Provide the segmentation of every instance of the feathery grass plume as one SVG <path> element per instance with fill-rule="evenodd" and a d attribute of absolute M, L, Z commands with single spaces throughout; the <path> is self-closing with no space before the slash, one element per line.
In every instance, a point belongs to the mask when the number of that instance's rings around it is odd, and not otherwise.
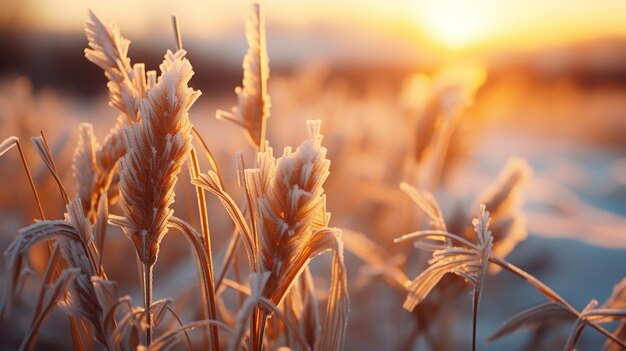
<path fill-rule="evenodd" d="M 117 164 L 117 160 L 124 155 L 126 151 L 124 146 L 123 137 L 123 120 L 121 115 L 120 115 L 117 122 L 106 136 L 101 146 L 96 150 L 96 159 L 98 170 L 103 174 L 107 174 L 111 172 Z"/>
<path fill-rule="evenodd" d="M 261 269 L 272 273 L 266 285 L 265 295 L 278 305 L 291 284 L 310 258 L 315 252 L 310 252 L 310 246 L 332 232 L 327 226 L 331 215 L 325 211 L 325 197 L 323 184 L 329 174 L 330 161 L 325 158 L 326 150 L 321 144 L 322 136 L 319 131 L 320 121 L 308 121 L 309 138 L 293 152 L 288 146 L 285 150 L 283 156 L 277 159 L 273 157 L 273 149 L 268 146 L 257 157 L 258 168 L 245 170 L 245 178 L 253 196 L 253 208 L 256 219 L 261 258 Z"/>
<path fill-rule="evenodd" d="M 526 239 L 527 233 L 521 208 L 522 202 L 522 197 L 521 190 L 528 181 L 532 175 L 532 170 L 524 159 L 512 158 L 507 163 L 498 176 L 496 181 L 477 196 L 472 207 L 478 212 L 480 204 L 484 204 L 491 215 L 492 221 L 490 228 L 492 230 L 494 238 L 493 253 L 500 257 L 505 257 L 522 241 Z M 489 270 L 493 273 L 497 272 L 497 266 L 492 265 Z M 468 235 L 471 239 L 474 235 Z"/>
<path fill-rule="evenodd" d="M 283 299 L 286 293 L 312 258 L 328 250 L 334 251 L 331 285 L 331 293 L 328 301 L 326 320 L 320 341 L 323 345 L 334 348 L 342 346 L 347 319 L 348 299 L 345 266 L 343 260 L 343 247 L 340 230 L 327 227 L 331 215 L 326 211 L 323 184 L 329 174 L 330 161 L 325 157 L 327 151 L 321 144 L 323 137 L 320 132 L 321 121 L 307 121 L 309 138 L 293 152 L 289 147 L 285 149 L 282 157 L 274 159 L 272 147 L 267 146 L 257 156 L 258 168 L 245 170 L 245 180 L 253 199 L 253 210 L 260 249 L 261 270 L 271 272 L 262 294 L 278 305 Z"/>
<path fill-rule="evenodd" d="M 238 105 L 232 108 L 231 112 L 220 110 L 216 112 L 216 117 L 225 119 L 245 129 L 249 140 L 259 151 L 265 145 L 266 121 L 270 114 L 270 98 L 267 92 L 267 81 L 269 77 L 269 61 L 266 50 L 265 29 L 260 4 L 254 3 L 249 13 L 246 23 L 246 37 L 249 48 L 244 58 L 243 65 L 244 74 L 242 86 L 235 89 L 238 99 Z"/>
<path fill-rule="evenodd" d="M 145 265 L 152 266 L 157 258 L 160 241 L 167 232 L 167 222 L 174 212 L 170 207 L 174 200 L 174 188 L 178 175 L 191 147 L 191 125 L 188 115 L 188 110 L 201 93 L 186 86 L 193 74 L 192 66 L 184 56 L 186 51 L 181 50 L 174 53 L 168 51 L 160 68 L 162 73 L 157 83 L 148 93 L 147 98 L 141 105 L 142 124 L 136 123 L 124 130 L 124 141 L 127 152 L 120 160 L 120 188 L 124 213 L 124 217 L 112 217 L 113 222 L 121 227 L 133 241 L 140 259 Z"/>
<path fill-rule="evenodd" d="M 453 273 L 463 277 L 474 285 L 474 319 L 476 315 L 481 291 L 482 282 L 489 262 L 493 263 L 523 279 L 554 303 L 557 303 L 583 323 L 595 329 L 612 341 L 626 348 L 626 344 L 597 323 L 595 319 L 587 316 L 609 315 L 614 316 L 619 315 L 620 311 L 612 310 L 608 311 L 594 310 L 579 312 L 564 299 L 549 287 L 539 280 L 518 267 L 511 264 L 492 253 L 493 237 L 488 229 L 489 215 L 483 203 L 480 207 L 480 215 L 473 221 L 474 229 L 478 238 L 478 244 L 473 243 L 464 237 L 442 230 L 423 230 L 408 234 L 394 240 L 396 242 L 407 240 L 415 240 L 415 247 L 433 252 L 433 257 L 429 262 L 429 267 L 407 286 L 409 293 L 404 305 L 407 310 L 413 310 L 417 304 L 424 300 L 445 274 Z M 530 322 L 522 318 L 513 326 L 518 327 L 528 325 Z M 417 200 L 419 205 L 427 210 L 431 207 Z M 436 224 L 438 216 L 433 212 L 430 216 Z M 460 243 L 462 246 L 453 246 L 453 243 Z M 415 194 L 420 195 L 419 191 L 415 190 Z M 509 324 L 507 332 L 512 328 Z"/>
<path fill-rule="evenodd" d="M 97 148 L 95 154 L 96 165 L 94 182 L 96 186 L 92 187 L 92 201 L 88 202 L 83 197 L 83 204 L 88 215 L 92 218 L 100 197 L 116 184 L 119 179 L 114 172 L 118 159 L 124 155 L 126 151 L 124 146 L 122 130 L 124 126 L 140 121 L 140 106 L 148 91 L 156 82 L 156 71 L 145 72 L 145 64 L 136 64 L 132 67 L 130 59 L 127 54 L 130 41 L 122 37 L 119 29 L 115 24 L 107 25 L 100 21 L 94 13 L 89 11 L 89 18 L 86 22 L 85 31 L 88 41 L 89 48 L 85 49 L 86 58 L 103 69 L 108 80 L 108 85 L 110 94 L 109 103 L 121 112 L 114 127 L 109 132 L 102 145 Z M 78 182 L 80 193 L 87 194 L 88 192 L 82 182 Z M 114 190 L 110 200 L 116 200 Z"/>

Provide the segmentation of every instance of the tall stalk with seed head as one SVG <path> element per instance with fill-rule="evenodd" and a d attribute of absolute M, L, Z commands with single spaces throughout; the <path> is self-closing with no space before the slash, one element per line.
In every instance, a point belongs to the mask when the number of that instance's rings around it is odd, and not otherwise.
<path fill-rule="evenodd" d="M 186 58 L 184 49 L 174 53 L 168 51 L 163 62 L 160 66 L 161 74 L 155 86 L 148 91 L 140 106 L 141 120 L 124 129 L 123 134 L 126 153 L 120 160 L 120 191 L 123 204 L 124 217 L 112 216 L 112 222 L 121 227 L 126 234 L 134 243 L 138 256 L 144 267 L 144 301 L 147 309 L 150 305 L 152 298 L 152 271 L 158 255 L 160 242 L 168 230 L 168 220 L 173 216 L 173 211 L 170 207 L 174 201 L 174 188 L 181 168 L 191 148 L 191 125 L 188 115 L 188 110 L 201 93 L 188 87 L 188 83 L 193 74 L 192 66 Z M 149 345 L 151 337 L 151 320 L 148 316 L 147 341 Z"/>

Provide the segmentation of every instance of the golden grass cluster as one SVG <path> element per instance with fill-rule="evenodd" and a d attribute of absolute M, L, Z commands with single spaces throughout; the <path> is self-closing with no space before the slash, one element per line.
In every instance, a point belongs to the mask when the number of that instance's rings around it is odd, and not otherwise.
<path fill-rule="evenodd" d="M 194 127 L 189 112 L 201 93 L 188 85 L 194 73 L 173 18 L 178 50 L 166 52 L 158 71 L 147 71 L 143 63 L 130 64 L 129 42 L 115 25 L 106 24 L 90 11 L 85 30 L 89 44 L 84 56 L 103 70 L 108 81 L 109 103 L 120 115 L 102 142 L 97 141 L 95 127 L 85 122 L 78 127 L 78 140 L 71 161 L 76 192 L 67 190 L 44 132 L 31 139 L 65 205 L 64 218 L 48 219 L 18 136 L 7 137 L 0 145 L 0 157 L 16 147 L 38 207 L 37 221 L 22 228 L 5 252 L 6 264 L 1 309 L 4 320 L 13 318 L 26 282 L 36 276 L 40 285 L 20 350 L 37 349 L 38 338 L 57 307 L 66 315 L 74 349 L 143 350 L 187 349 L 196 350 L 339 350 L 351 344 L 347 323 L 351 311 L 370 310 L 374 316 L 384 304 L 372 299 L 366 304 L 350 304 L 348 289 L 362 290 L 379 277 L 403 303 L 399 303 L 417 322 L 412 334 L 391 348 L 408 349 L 423 335 L 432 349 L 446 349 L 446 341 L 432 337 L 450 331 L 451 302 L 468 286 L 473 294 L 471 347 L 476 350 L 479 307 L 487 279 L 503 270 L 515 274 L 549 300 L 512 317 L 492 335 L 491 341 L 526 327 L 542 327 L 567 322 L 575 324 L 563 348 L 573 351 L 587 326 L 606 336 L 606 350 L 626 348 L 626 283 L 622 281 L 602 306 L 594 299 L 581 311 L 538 279 L 504 259 L 528 236 L 522 212 L 522 189 L 532 173 L 526 161 L 512 158 L 496 180 L 467 204 L 450 198 L 447 207 L 461 209 L 446 215 L 435 197 L 465 146 L 461 128 L 463 116 L 486 77 L 484 71 L 475 67 L 460 72 L 412 76 L 400 99 L 402 123 L 386 127 L 402 129 L 405 139 L 399 152 L 396 143 L 369 133 L 366 119 L 349 128 L 333 128 L 330 142 L 324 139 L 321 120 L 306 121 L 307 137 L 296 148 L 288 147 L 276 158 L 266 130 L 280 126 L 267 124 L 271 106 L 268 89 L 269 69 L 263 16 L 259 4 L 253 4 L 246 22 L 247 52 L 243 60 L 243 85 L 235 89 L 238 101 L 230 112 L 218 110 L 216 116 L 242 127 L 256 157 L 247 161 L 241 152 L 236 159 L 238 189 L 230 189 L 203 137 Z M 159 254 L 169 229 L 176 229 L 191 245 L 192 259 L 197 269 L 196 284 L 178 299 L 153 300 L 154 268 L 160 264 Z M 375 235 L 362 234 L 359 227 L 342 230 L 332 226 L 326 197 L 357 213 L 365 205 L 352 202 L 356 183 L 370 191 L 362 196 L 378 212 L 392 213 L 392 217 L 373 214 L 363 221 L 374 231 L 394 223 L 393 230 L 415 231 L 395 239 L 396 243 L 412 240 L 417 248 L 433 253 L 428 260 L 405 245 L 387 245 Z M 374 161 L 362 156 L 368 168 L 389 161 L 389 165 L 363 179 L 355 178 L 343 183 L 330 179 L 331 172 L 345 171 L 352 165 L 330 163 L 334 156 L 344 161 L 363 152 L 352 148 L 358 144 L 373 148 Z M 144 302 L 136 306 L 107 273 L 111 259 L 124 266 L 126 275 L 136 267 Z M 175 197 L 183 185 L 194 187 L 198 211 L 174 215 Z M 133 258 L 111 251 L 110 225 L 121 228 L 137 255 Z M 221 214 L 228 214 L 233 235 L 210 229 L 210 223 Z M 362 270 L 350 285 L 344 245 Z M 209 210 L 207 192 L 223 206 L 223 212 Z M 405 273 L 421 263 L 425 268 L 413 280 Z M 328 251 L 333 257 L 314 266 L 311 260 Z M 604 324 L 619 321 L 616 331 L 611 333 Z M 200 155 L 205 155 L 210 169 L 201 169 Z M 34 256 L 44 263 L 41 267 L 29 267 Z M 395 183 L 393 191 L 383 187 L 384 183 Z M 225 243 L 218 252 L 214 247 L 216 242 Z M 417 213 L 408 198 L 420 208 Z M 448 279 L 450 274 L 462 279 Z"/>

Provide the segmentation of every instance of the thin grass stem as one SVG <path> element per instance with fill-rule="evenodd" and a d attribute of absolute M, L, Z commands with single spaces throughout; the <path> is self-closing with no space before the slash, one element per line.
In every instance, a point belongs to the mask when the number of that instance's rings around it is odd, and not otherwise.
<path fill-rule="evenodd" d="M 152 302 L 152 285 L 153 265 L 144 264 L 144 308 L 146 309 L 147 313 L 146 341 L 146 346 L 150 346 L 152 339 L 152 315 L 150 311 L 150 307 Z"/>

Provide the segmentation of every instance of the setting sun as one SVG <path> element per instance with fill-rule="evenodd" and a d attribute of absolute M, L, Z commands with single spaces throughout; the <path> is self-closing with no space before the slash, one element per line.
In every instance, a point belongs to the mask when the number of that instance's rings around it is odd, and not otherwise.
<path fill-rule="evenodd" d="M 483 8 L 469 2 L 463 2 L 445 0 L 429 2 L 420 7 L 417 11 L 416 15 L 421 25 L 430 37 L 445 46 L 452 49 L 457 49 L 472 45 L 484 39 L 487 34 L 490 30 L 491 24 Z"/>

